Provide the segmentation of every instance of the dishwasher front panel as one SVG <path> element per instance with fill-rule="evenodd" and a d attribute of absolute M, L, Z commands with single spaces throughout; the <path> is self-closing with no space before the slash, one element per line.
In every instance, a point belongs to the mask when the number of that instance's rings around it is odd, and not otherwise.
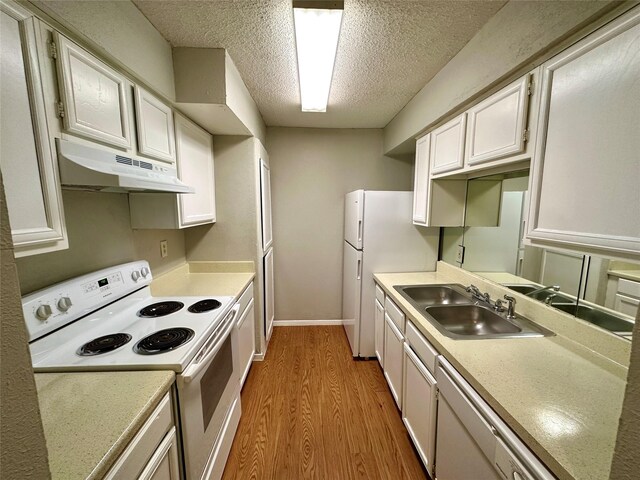
<path fill-rule="evenodd" d="M 437 480 L 460 480 L 464 479 L 485 480 L 504 480 L 494 468 L 492 459 L 488 459 L 481 448 L 452 408 L 445 396 L 441 394 L 439 398 L 437 420 L 438 424 L 436 445 L 435 476 Z"/>

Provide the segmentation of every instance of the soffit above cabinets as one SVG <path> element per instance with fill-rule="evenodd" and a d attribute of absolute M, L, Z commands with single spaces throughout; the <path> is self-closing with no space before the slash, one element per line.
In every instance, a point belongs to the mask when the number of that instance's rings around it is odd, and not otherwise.
<path fill-rule="evenodd" d="M 502 0 L 492 1 L 425 1 L 347 0 L 327 112 L 322 114 L 301 112 L 291 0 L 254 0 L 201 2 L 132 0 L 139 9 L 174 47 L 226 48 L 268 126 L 359 128 L 380 128 L 385 126 L 396 114 L 477 32 L 506 2 Z"/>

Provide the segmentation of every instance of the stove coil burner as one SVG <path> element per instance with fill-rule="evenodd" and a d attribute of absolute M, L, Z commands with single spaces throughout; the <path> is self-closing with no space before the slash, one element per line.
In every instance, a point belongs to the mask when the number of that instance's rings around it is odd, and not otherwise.
<path fill-rule="evenodd" d="M 160 302 L 149 305 L 143 308 L 138 312 L 138 316 L 146 318 L 155 318 L 165 316 L 173 313 L 178 311 L 184 307 L 183 303 L 175 301 L 163 301 L 165 302 Z"/>
<path fill-rule="evenodd" d="M 162 353 L 173 350 L 190 341 L 194 336 L 196 332 L 187 328 L 177 327 L 161 330 L 149 335 L 138 342 L 134 348 L 135 353 L 146 355 L 153 355 Z"/>
<path fill-rule="evenodd" d="M 77 352 L 78 355 L 83 356 L 95 356 L 115 350 L 128 343 L 132 339 L 131 335 L 124 333 L 117 333 L 99 337 L 83 345 Z"/>
<path fill-rule="evenodd" d="M 222 305 L 218 300 L 212 299 L 205 299 L 195 303 L 189 307 L 188 306 L 188 311 L 194 313 L 202 313 L 217 309 Z"/>

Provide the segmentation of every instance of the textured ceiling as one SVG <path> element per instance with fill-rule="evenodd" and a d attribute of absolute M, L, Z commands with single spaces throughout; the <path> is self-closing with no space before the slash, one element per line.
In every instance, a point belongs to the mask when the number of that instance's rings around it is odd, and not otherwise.
<path fill-rule="evenodd" d="M 227 49 L 258 106 L 268 126 L 363 128 L 384 127 L 395 115 L 474 35 L 506 2 L 502 0 L 492 1 L 345 0 L 343 20 L 327 113 L 301 113 L 300 107 L 291 0 L 177 1 L 133 0 L 140 10 L 173 46 L 223 48 Z"/>

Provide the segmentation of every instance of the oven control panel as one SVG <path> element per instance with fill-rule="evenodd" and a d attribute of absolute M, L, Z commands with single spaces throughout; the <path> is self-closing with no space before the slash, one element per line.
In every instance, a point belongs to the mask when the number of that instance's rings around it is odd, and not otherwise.
<path fill-rule="evenodd" d="M 22 297 L 23 312 L 31 341 L 67 324 L 101 307 L 135 291 L 147 287 L 153 278 L 147 261 L 138 261 L 119 265 L 91 273 L 59 283 Z"/>

